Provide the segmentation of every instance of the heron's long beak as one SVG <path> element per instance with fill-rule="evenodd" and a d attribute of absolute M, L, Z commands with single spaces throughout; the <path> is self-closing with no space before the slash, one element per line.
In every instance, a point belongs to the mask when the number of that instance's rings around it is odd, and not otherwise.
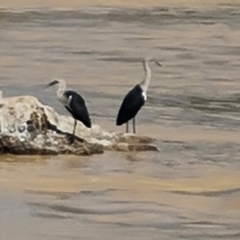
<path fill-rule="evenodd" d="M 154 62 L 157 66 L 162 67 L 162 63 L 161 65 L 158 61 L 154 60 Z"/>
<path fill-rule="evenodd" d="M 60 83 L 59 82 L 58 80 L 53 80 L 53 81 L 47 84 L 46 87 L 47 88 L 48 88 L 55 85 L 56 84 Z"/>

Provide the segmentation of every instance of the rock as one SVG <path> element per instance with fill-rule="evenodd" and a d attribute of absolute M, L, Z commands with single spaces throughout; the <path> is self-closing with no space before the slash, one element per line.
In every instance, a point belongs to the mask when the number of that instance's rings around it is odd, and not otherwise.
<path fill-rule="evenodd" d="M 132 151 L 159 151 L 157 147 L 154 145 L 149 144 L 151 143 L 155 140 L 153 139 L 145 136 L 141 136 L 130 134 L 120 134 L 116 143 L 111 145 L 111 148 L 117 151 L 127 151 L 125 152 Z"/>
<path fill-rule="evenodd" d="M 98 125 L 93 125 L 91 129 L 85 127 L 82 123 L 78 121 L 74 138 L 74 143 L 71 145 L 69 140 L 72 136 L 74 122 L 73 118 L 69 116 L 59 115 L 52 107 L 42 104 L 36 97 L 30 96 L 18 96 L 20 97 L 4 98 L 0 98 L 0 153 L 25 154 L 67 154 L 86 155 L 102 153 L 105 149 L 123 151 L 156 151 L 155 147 L 149 144 L 154 140 L 147 137 L 141 137 L 133 135 L 108 132 Z"/>
<path fill-rule="evenodd" d="M 154 139 L 149 137 L 143 136 L 134 135 L 130 134 L 125 134 L 121 136 L 119 136 L 119 140 L 117 141 L 122 142 L 123 142 L 135 144 L 147 144 L 151 143 L 156 140 Z"/>
<path fill-rule="evenodd" d="M 121 143 L 117 143 L 111 147 L 113 148 L 113 149 L 117 151 L 127 151 L 125 152 L 132 151 L 158 151 L 156 152 L 160 151 L 158 149 L 155 145 L 141 144 L 131 144 L 130 142 L 130 144 L 126 142 L 127 143 L 123 143 L 123 142 Z"/>
<path fill-rule="evenodd" d="M 84 155 L 88 155 L 100 153 L 103 153 L 103 146 L 98 144 L 92 144 L 85 142 L 74 141 L 74 145 L 68 145 L 66 137 L 62 136 L 57 136 L 59 137 L 54 136 L 54 142 L 50 135 L 43 139 L 40 135 L 36 137 L 34 141 L 28 141 L 26 140 L 22 141 L 17 138 L 13 136 L 7 135 L 2 135 L 0 139 L 0 153 L 4 154 L 5 153 L 16 154 L 20 155 L 21 154 L 27 154 L 48 155 L 67 154 Z"/>

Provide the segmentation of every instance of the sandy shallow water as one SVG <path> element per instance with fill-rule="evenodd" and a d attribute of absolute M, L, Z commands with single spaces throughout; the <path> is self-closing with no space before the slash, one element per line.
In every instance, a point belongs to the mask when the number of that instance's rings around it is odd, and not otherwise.
<path fill-rule="evenodd" d="M 164 64 L 162 69 L 152 66 L 153 73 L 148 95 L 148 101 L 137 117 L 138 133 L 144 135 L 156 138 L 156 144 L 160 151 L 156 153 L 123 153 L 107 152 L 103 154 L 89 157 L 61 156 L 48 157 L 22 156 L 0 156 L 0 240 L 6 240 L 113 239 L 170 239 L 240 239 L 240 177 L 239 173 L 240 145 L 240 101 L 239 86 L 240 53 L 239 40 L 240 8 L 237 1 L 196 1 L 137 1 L 127 1 L 98 1 L 91 2 L 67 1 L 0 1 L 0 46 L 1 86 L 4 96 L 26 95 L 31 94 L 38 97 L 43 103 L 53 106 L 59 113 L 67 114 L 55 97 L 54 89 L 44 91 L 44 84 L 57 77 L 66 79 L 70 87 L 80 92 L 87 102 L 93 121 L 112 131 L 124 131 L 124 127 L 116 128 L 115 117 L 124 94 L 135 84 L 141 81 L 143 73 L 141 59 L 149 54 Z"/>

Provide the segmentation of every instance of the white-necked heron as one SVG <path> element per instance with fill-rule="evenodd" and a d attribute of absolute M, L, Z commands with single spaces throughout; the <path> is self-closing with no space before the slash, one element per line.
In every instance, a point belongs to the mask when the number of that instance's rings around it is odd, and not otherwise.
<path fill-rule="evenodd" d="M 143 81 L 139 84 L 138 84 L 130 91 L 128 93 L 123 100 L 118 113 L 116 121 L 116 125 L 119 126 L 125 123 L 126 123 L 126 132 L 130 131 L 129 130 L 129 126 L 128 124 L 129 120 L 133 119 L 133 133 L 136 133 L 136 123 L 135 118 L 138 112 L 147 100 L 147 92 L 151 78 L 151 70 L 149 66 L 149 62 L 153 62 L 156 64 L 160 67 L 162 66 L 159 62 L 151 58 L 145 58 L 143 62 L 144 71 L 145 73 Z"/>
<path fill-rule="evenodd" d="M 84 124 L 87 128 L 91 128 L 91 120 L 86 106 L 85 101 L 77 92 L 70 90 L 66 90 L 66 83 L 65 81 L 61 79 L 62 80 L 54 80 L 49 83 L 46 87 L 49 87 L 58 84 L 57 95 L 58 100 L 62 103 L 65 108 L 70 112 L 74 119 L 74 126 L 72 136 L 73 137 L 71 141 L 73 142 L 74 138 L 77 121 L 78 120 Z"/>

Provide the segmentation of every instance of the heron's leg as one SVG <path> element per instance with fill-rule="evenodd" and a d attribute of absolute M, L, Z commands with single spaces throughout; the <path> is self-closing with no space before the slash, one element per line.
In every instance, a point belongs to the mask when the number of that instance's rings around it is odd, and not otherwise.
<path fill-rule="evenodd" d="M 136 131 L 136 121 L 134 116 L 133 121 L 133 132 L 135 135 Z"/>
<path fill-rule="evenodd" d="M 75 137 L 75 133 L 77 122 L 75 118 L 74 121 L 74 126 L 72 135 L 71 135 L 69 140 L 70 142 L 71 145 L 74 141 Z"/>
<path fill-rule="evenodd" d="M 75 136 L 75 132 L 77 124 L 77 122 L 75 118 L 74 120 L 74 126 L 72 135 Z"/>
<path fill-rule="evenodd" d="M 126 133 L 130 132 L 129 131 L 129 122 L 127 122 L 126 125 Z"/>

